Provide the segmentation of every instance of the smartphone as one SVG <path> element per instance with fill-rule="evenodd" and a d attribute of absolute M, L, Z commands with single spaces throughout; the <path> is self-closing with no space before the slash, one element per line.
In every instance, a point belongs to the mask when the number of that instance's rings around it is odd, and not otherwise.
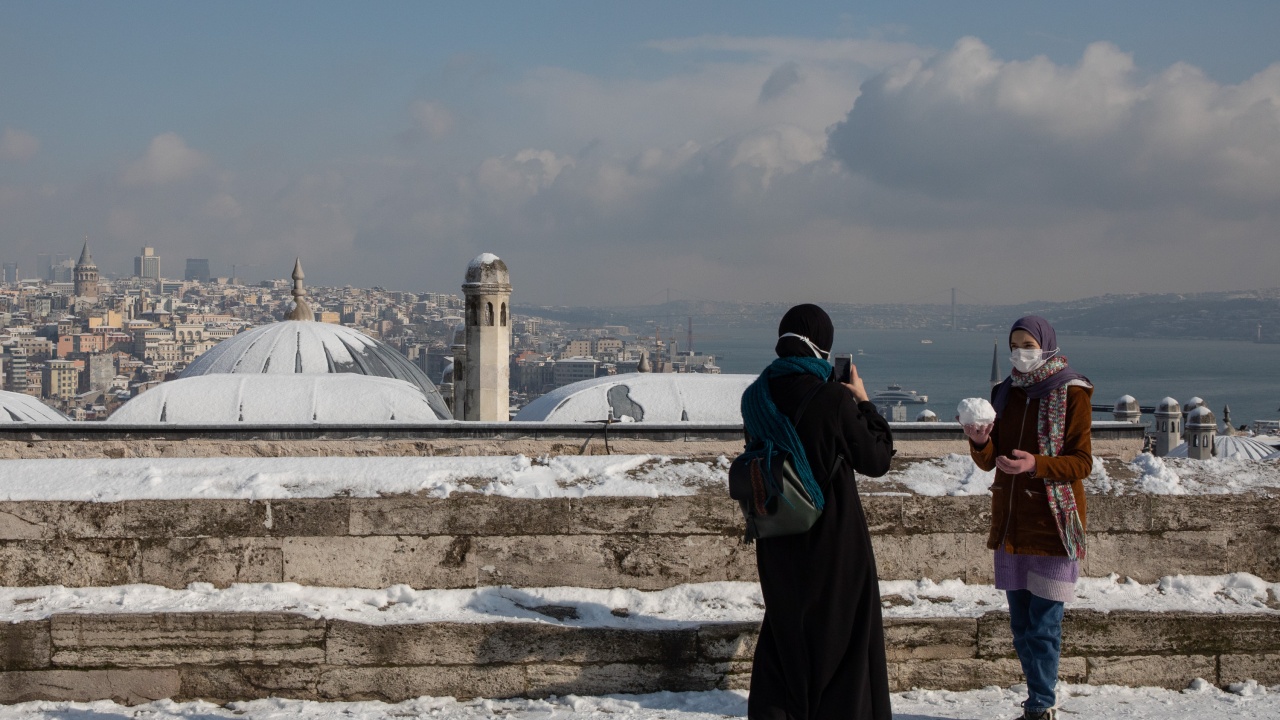
<path fill-rule="evenodd" d="M 835 379 L 842 383 L 850 383 L 852 374 L 852 354 L 840 355 L 835 356 L 834 369 L 835 367 Z"/>

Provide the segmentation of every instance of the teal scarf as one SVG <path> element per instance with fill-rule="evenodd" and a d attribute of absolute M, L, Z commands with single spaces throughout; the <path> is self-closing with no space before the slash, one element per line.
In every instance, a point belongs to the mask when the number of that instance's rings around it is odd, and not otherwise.
<path fill-rule="evenodd" d="M 741 407 L 745 430 L 752 439 L 763 444 L 767 476 L 771 476 L 769 464 L 775 450 L 782 450 L 790 453 L 795 468 L 817 509 L 821 510 L 826 502 L 814 476 L 802 444 L 789 418 L 780 413 L 770 395 L 768 383 L 770 379 L 781 376 L 808 373 L 824 381 L 831 377 L 834 368 L 828 361 L 815 357 L 783 357 L 773 361 L 747 389 L 742 396 Z"/>

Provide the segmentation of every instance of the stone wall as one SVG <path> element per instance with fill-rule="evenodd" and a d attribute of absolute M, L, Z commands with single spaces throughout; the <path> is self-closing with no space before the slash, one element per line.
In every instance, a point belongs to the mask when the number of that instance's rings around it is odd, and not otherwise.
<path fill-rule="evenodd" d="M 495 698 L 747 687 L 756 634 L 755 623 L 675 625 L 668 629 L 588 628 L 549 623 L 433 624 L 376 626 L 278 613 L 182 613 L 95 615 L 60 614 L 44 620 L 0 626 L 0 703 L 52 700 L 143 702 L 161 698 L 203 699 L 219 703 L 273 696 L 317 700 L 377 700 L 396 702 L 424 695 Z M 1280 683 L 1280 615 L 1217 615 L 1068 611 L 1064 621 L 1064 655 L 1060 671 L 1064 681 L 1181 688 L 1196 677 L 1221 685 L 1250 678 L 1266 684 Z M 978 618 L 887 619 L 886 633 L 891 689 L 930 688 L 968 689 L 1020 682 L 1021 672 L 1012 650 L 1006 613 L 990 613 Z"/>
<path fill-rule="evenodd" d="M 414 496 L 278 500 L 180 500 L 115 502 L 0 502 L 0 586 L 105 586 L 143 582 L 179 589 L 197 581 L 223 586 L 236 582 L 295 582 L 307 585 L 376 588 L 402 583 L 418 588 L 466 588 L 492 585 L 659 589 L 690 582 L 755 579 L 754 548 L 740 543 L 741 519 L 735 504 L 719 493 L 657 498 L 619 497 L 517 499 L 458 492 L 446 500 Z M 1165 575 L 1249 572 L 1276 583 L 1280 577 L 1280 499 L 1253 495 L 1181 496 L 1098 496 L 1089 499 L 1089 553 L 1082 570 L 1090 577 L 1115 573 L 1149 583 Z M 974 584 L 992 581 L 990 552 L 985 548 L 990 498 L 869 495 L 863 497 L 882 579 L 959 578 Z"/>

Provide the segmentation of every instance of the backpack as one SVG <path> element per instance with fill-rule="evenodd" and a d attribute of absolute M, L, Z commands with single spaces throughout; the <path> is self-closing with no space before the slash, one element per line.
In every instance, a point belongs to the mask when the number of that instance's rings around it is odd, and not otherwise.
<path fill-rule="evenodd" d="M 767 538 L 806 533 L 817 521 L 822 513 L 815 505 L 796 470 L 790 452 L 775 449 L 768 458 L 763 443 L 748 437 L 745 451 L 734 459 L 729 468 L 729 496 L 739 503 L 746 525 L 743 542 L 749 544 L 760 538 Z M 797 426 L 813 398 L 825 383 L 819 383 L 804 397 L 791 419 L 793 425 Z M 842 455 L 837 460 L 832 475 L 843 459 Z"/>

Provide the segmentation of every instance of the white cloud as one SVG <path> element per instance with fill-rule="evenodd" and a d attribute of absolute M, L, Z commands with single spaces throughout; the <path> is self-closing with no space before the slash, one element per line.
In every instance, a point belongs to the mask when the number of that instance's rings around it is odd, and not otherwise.
<path fill-rule="evenodd" d="M 26 161 L 32 159 L 39 152 L 41 145 L 39 138 L 29 132 L 16 128 L 6 127 L 0 135 L 0 161 Z"/>
<path fill-rule="evenodd" d="M 121 176 L 121 180 L 125 185 L 134 186 L 161 185 L 181 181 L 187 179 L 208 165 L 209 161 L 206 155 L 189 147 L 181 137 L 175 133 L 166 133 L 157 136 L 152 139 L 144 156 L 125 169 Z"/>
<path fill-rule="evenodd" d="M 456 123 L 454 115 L 444 105 L 423 100 L 417 100 L 412 104 L 410 111 L 415 129 L 433 139 L 439 139 L 449 134 L 453 129 Z"/>
<path fill-rule="evenodd" d="M 1219 85 L 1191 66 L 1177 64 L 1150 78 L 1136 70 L 1132 57 L 1107 43 L 1094 43 L 1075 66 L 1059 66 L 1042 57 L 1024 61 L 1001 61 L 977 38 L 964 38 L 950 50 L 926 61 L 910 61 L 866 83 L 849 116 L 831 132 L 830 151 L 850 168 L 888 186 L 917 189 L 938 197 L 976 197 L 1120 209 L 1193 202 L 1207 212 L 1270 211 L 1280 199 L 1280 64 L 1238 85 Z"/>

